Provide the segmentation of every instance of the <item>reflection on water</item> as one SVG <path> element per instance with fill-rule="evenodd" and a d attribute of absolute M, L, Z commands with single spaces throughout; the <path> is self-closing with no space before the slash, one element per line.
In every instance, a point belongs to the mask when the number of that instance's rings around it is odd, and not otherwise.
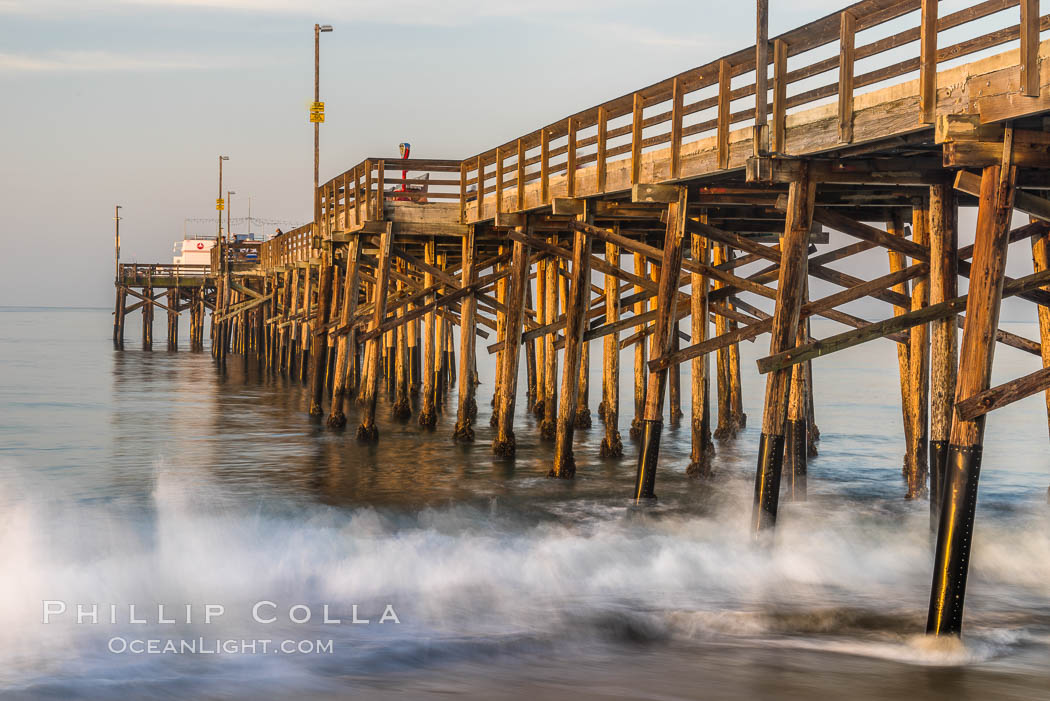
<path fill-rule="evenodd" d="M 745 373 L 745 402 L 752 424 L 736 441 L 719 443 L 714 482 L 697 484 L 683 475 L 689 452 L 688 422 L 665 429 L 655 508 L 637 512 L 628 506 L 634 475 L 633 445 L 621 461 L 598 459 L 601 426 L 578 431 L 576 481 L 546 480 L 552 446 L 539 440 L 535 419 L 521 410 L 516 425 L 518 456 L 511 462 L 491 455 L 490 384 L 480 386 L 476 445 L 453 444 L 454 392 L 433 431 L 391 419 L 386 396 L 380 402 L 380 443 L 371 447 L 355 442 L 352 428 L 337 434 L 307 419 L 306 387 L 231 358 L 225 373 L 217 372 L 208 353 L 111 351 L 107 311 L 0 311 L 0 506 L 0 544 L 6 574 L 0 582 L 0 696 L 51 698 L 246 698 L 283 696 L 397 698 L 457 694 L 481 698 L 570 698 L 840 698 L 845 687 L 856 697 L 1033 698 L 1050 696 L 1050 517 L 1045 503 L 1047 425 L 1040 397 L 990 417 L 964 645 L 923 638 L 930 574 L 926 504 L 903 502 L 899 397 L 893 347 L 875 343 L 815 365 L 821 455 L 810 464 L 810 501 L 784 505 L 774 550 L 755 549 L 746 537 L 763 382 Z M 121 655 L 106 651 L 112 637 L 332 639 L 332 655 Z M 40 623 L 43 599 L 123 606 L 116 624 Z M 227 613 L 213 624 L 157 622 L 157 605 L 222 603 Z M 1027 372 L 1034 360 L 1005 348 L 995 358 L 1003 380 Z M 278 621 L 263 625 L 251 620 L 251 606 L 262 599 L 277 603 Z M 290 622 L 287 607 L 302 603 L 315 614 L 308 624 Z M 147 612 L 148 624 L 127 623 L 129 602 Z M 744 369 L 762 352 L 758 342 L 742 347 Z M 401 623 L 377 623 L 387 603 L 395 608 Z M 628 363 L 624 362 L 624 410 L 630 406 Z M 321 623 L 323 605 L 343 624 Z M 597 345 L 591 386 L 600 387 Z M 355 606 L 368 625 L 350 623 Z"/>

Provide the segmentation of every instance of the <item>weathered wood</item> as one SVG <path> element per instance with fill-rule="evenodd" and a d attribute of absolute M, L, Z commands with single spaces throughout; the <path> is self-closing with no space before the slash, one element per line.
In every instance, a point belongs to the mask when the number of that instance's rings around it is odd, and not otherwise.
<path fill-rule="evenodd" d="M 575 230 L 573 234 L 573 255 L 571 271 L 571 281 L 565 305 L 566 309 L 565 347 L 563 361 L 563 372 L 555 441 L 554 461 L 548 477 L 571 479 L 575 474 L 575 463 L 572 447 L 580 387 L 579 381 L 585 322 L 585 316 L 589 301 L 591 245 L 590 237 L 583 231 Z"/>
<path fill-rule="evenodd" d="M 378 431 L 375 421 L 376 409 L 379 387 L 379 369 L 382 337 L 377 337 L 368 341 L 366 349 L 368 376 L 360 393 L 362 406 L 361 423 L 357 430 L 357 439 L 374 443 L 378 438 Z M 392 226 L 387 222 L 387 231 L 380 236 L 378 264 L 376 271 L 376 282 L 372 291 L 373 303 L 373 315 L 372 328 L 378 329 L 385 316 L 386 304 L 389 289 L 391 249 L 393 242 Z"/>
<path fill-rule="evenodd" d="M 729 140 L 731 99 L 730 95 L 731 87 L 731 75 L 730 66 L 727 60 L 723 59 L 719 62 L 718 73 L 717 136 L 717 161 L 719 169 L 727 169 L 729 164 Z"/>
<path fill-rule="evenodd" d="M 1016 172 L 1009 159 L 1010 149 L 1007 145 L 1003 165 L 986 167 L 983 172 L 976 230 L 972 277 L 966 307 L 966 319 L 960 346 L 960 368 L 955 397 L 957 405 L 989 389 L 995 345 L 994 338 L 1003 293 Z M 949 467 L 944 484 L 926 634 L 945 635 L 960 635 L 981 461 L 984 418 L 964 419 L 957 414 L 951 430 L 948 463 Z M 1010 129 L 1005 137 L 1009 145 Z"/>
<path fill-rule="evenodd" d="M 313 328 L 313 337 L 310 348 L 309 367 L 309 375 L 311 383 L 311 395 L 309 411 L 310 416 L 319 417 L 323 416 L 323 406 L 322 401 L 324 390 L 325 373 L 324 368 L 326 364 L 324 358 L 327 346 L 323 339 L 327 336 L 326 328 L 329 319 L 333 282 L 334 266 L 329 260 L 320 269 L 320 277 L 318 293 L 318 309 L 316 322 Z"/>
<path fill-rule="evenodd" d="M 620 363 L 619 333 L 614 333 L 605 337 L 603 341 L 603 398 L 599 413 L 605 425 L 605 432 L 600 447 L 600 455 L 604 458 L 622 457 L 623 453 L 623 446 L 619 428 L 619 397 Z M 605 314 L 607 322 L 617 322 L 620 316 L 620 293 L 619 282 L 615 276 L 607 273 L 604 276 L 604 288 Z M 619 267 L 621 254 L 620 250 L 615 244 L 606 242 L 605 247 L 605 257 L 610 266 Z"/>
<path fill-rule="evenodd" d="M 922 0 L 921 5 L 920 28 L 920 54 L 919 63 L 920 79 L 920 121 L 927 123 L 932 123 L 936 120 L 937 100 L 937 57 L 938 8 L 939 0 Z"/>
<path fill-rule="evenodd" d="M 334 371 L 334 384 L 330 410 L 327 425 L 332 428 L 341 429 L 346 425 L 345 409 L 348 375 L 349 357 L 352 351 L 356 356 L 356 340 L 355 331 L 350 334 L 338 336 L 336 342 L 336 359 Z M 354 238 L 347 246 L 346 268 L 343 297 L 340 312 L 340 325 L 345 326 L 355 315 L 359 297 L 360 238 Z"/>
<path fill-rule="evenodd" d="M 929 324 L 920 324 L 910 328 L 909 361 L 909 415 L 913 425 L 910 434 L 911 445 L 908 453 L 909 461 L 907 477 L 908 486 L 907 499 L 923 498 L 927 493 L 930 366 Z M 912 242 L 926 250 L 929 246 L 929 214 L 927 201 L 921 200 L 913 205 Z M 929 279 L 926 275 L 915 278 L 912 288 L 911 311 L 918 311 L 929 305 Z"/>
<path fill-rule="evenodd" d="M 553 330 L 544 337 L 544 355 L 545 360 L 544 381 L 544 413 L 540 429 L 541 437 L 547 440 L 554 440 L 555 436 L 558 411 L 557 378 L 557 357 L 555 349 L 555 333 Z M 545 266 L 545 320 L 549 322 L 557 317 L 559 293 L 558 262 L 554 257 L 547 259 Z M 557 244 L 557 237 L 553 235 L 547 240 L 552 246 Z"/>
<path fill-rule="evenodd" d="M 513 425 L 516 398 L 518 369 L 521 343 L 511 343 L 502 351 L 497 390 L 500 395 L 496 402 L 495 407 L 499 414 L 496 426 L 496 434 L 493 444 L 493 452 L 497 455 L 507 457 L 514 455 L 516 447 Z M 519 241 L 514 241 L 513 246 L 511 266 L 512 274 L 506 300 L 508 311 L 506 318 L 506 338 L 520 338 L 523 324 L 525 291 L 529 278 L 530 267 L 528 247 Z"/>
<path fill-rule="evenodd" d="M 856 18 L 851 12 L 843 11 L 840 15 L 839 66 L 838 103 L 839 142 L 850 143 L 853 139 L 854 101 L 853 93 L 854 87 L 854 74 Z"/>
<path fill-rule="evenodd" d="M 474 420 L 478 412 L 478 403 L 475 397 L 474 371 L 476 342 L 475 337 L 469 330 L 475 325 L 478 306 L 474 295 L 467 295 L 460 306 L 460 316 L 462 327 L 460 339 L 459 403 L 456 415 L 456 427 L 452 434 L 456 441 L 474 442 Z M 475 266 L 475 256 L 477 252 L 474 227 L 470 227 L 462 243 L 462 285 L 464 289 L 476 282 L 478 278 L 478 272 Z"/>
<path fill-rule="evenodd" d="M 816 186 L 808 178 L 808 163 L 803 163 L 798 181 L 791 183 L 784 236 L 781 245 L 781 260 L 776 307 L 771 329 L 770 352 L 775 354 L 795 345 L 805 279 L 806 253 L 816 191 Z M 770 374 L 767 380 L 761 439 L 755 482 L 755 491 L 751 526 L 753 533 L 757 534 L 775 526 L 779 499 L 781 473 L 783 462 L 784 430 L 787 414 L 788 390 L 791 375 L 790 371 L 781 370 Z"/>
<path fill-rule="evenodd" d="M 925 323 L 960 313 L 966 308 L 967 296 L 960 296 L 937 305 L 931 305 L 916 312 L 911 312 L 886 320 L 870 324 L 858 329 L 808 343 L 791 350 L 762 358 L 757 361 L 759 372 L 765 373 L 786 368 L 796 363 L 837 352 L 874 339 L 883 337 Z M 1035 289 L 1050 283 L 1050 271 L 1045 271 L 1010 281 L 1003 286 L 1002 297 L 1018 295 L 1023 291 Z M 993 338 L 998 334 L 992 331 Z"/>
<path fill-rule="evenodd" d="M 685 472 L 690 478 L 703 479 L 711 477 L 714 448 L 711 438 L 709 399 L 709 358 L 705 355 L 693 359 L 691 369 L 691 447 L 690 462 Z M 690 277 L 690 309 L 691 315 L 690 338 L 693 343 L 704 343 L 708 338 L 709 321 L 708 296 L 709 280 L 703 275 L 693 271 Z M 711 248 L 704 238 L 694 233 L 691 237 L 691 260 L 707 265 L 711 258 Z M 759 0 L 764 5 L 765 0 Z"/>
<path fill-rule="evenodd" d="M 912 451 L 915 444 L 912 435 L 915 424 L 911 416 L 912 405 L 910 387 L 911 378 L 910 361 L 910 334 L 905 334 L 905 340 L 896 344 L 897 351 L 903 425 L 905 440 L 905 455 L 901 473 L 907 478 L 909 467 L 913 462 Z M 893 304 L 893 316 L 900 316 L 910 311 L 910 305 L 902 304 L 911 298 L 909 281 L 902 281 L 891 289 L 901 296 L 901 304 Z M 890 273 L 905 269 L 907 265 L 906 255 L 898 251 L 887 249 Z M 901 216 L 896 213 L 887 225 L 887 234 L 905 239 L 906 234 Z"/>
<path fill-rule="evenodd" d="M 882 289 L 912 279 L 926 270 L 926 264 L 910 267 L 855 286 L 803 305 L 800 311 L 801 316 L 821 314 L 826 310 L 869 295 L 876 289 Z M 772 329 L 772 319 L 764 319 L 701 343 L 692 345 L 668 356 L 655 358 L 649 364 L 650 369 L 655 369 L 686 361 L 717 350 L 730 344 L 749 339 Z M 889 336 L 900 329 L 895 329 L 882 335 Z M 906 324 L 903 328 L 909 328 Z"/>
<path fill-rule="evenodd" d="M 668 205 L 668 215 L 663 248 L 664 254 L 660 267 L 659 290 L 657 298 L 657 316 L 651 342 L 654 354 L 663 355 L 671 350 L 675 304 L 684 249 L 683 243 L 688 204 L 687 191 L 684 187 L 679 190 L 679 201 Z M 641 448 L 639 452 L 635 492 L 636 501 L 655 499 L 655 480 L 658 458 L 668 371 L 664 369 L 649 373 L 647 385 Z"/>
<path fill-rule="evenodd" d="M 647 340 L 643 338 L 635 347 L 634 354 L 634 414 L 629 433 L 631 439 L 638 440 L 641 436 L 641 430 L 645 408 Z M 636 277 L 644 279 L 647 275 L 648 260 L 641 253 L 635 253 L 633 257 L 634 261 L 634 269 Z M 634 304 L 634 318 L 639 320 L 645 312 L 646 303 L 642 300 Z M 636 294 L 642 292 L 644 288 L 636 283 L 635 290 Z M 641 332 L 644 327 L 637 324 L 634 329 L 636 333 Z"/>
<path fill-rule="evenodd" d="M 733 409 L 732 384 L 732 371 L 730 363 L 730 349 L 733 344 L 728 344 L 718 350 L 716 361 L 717 375 L 718 421 L 714 434 L 714 438 L 723 439 L 735 437 L 740 429 L 735 419 L 735 413 Z M 715 337 L 724 337 L 737 329 L 728 318 L 720 316 L 715 319 Z M 715 267 L 730 261 L 729 248 L 722 243 L 714 247 L 712 261 Z M 716 292 L 724 288 L 726 283 L 717 279 L 713 285 Z M 706 224 L 706 215 L 701 215 L 700 222 Z"/>
<path fill-rule="evenodd" d="M 636 92 L 633 96 L 630 159 L 630 182 L 632 186 L 641 182 L 641 157 L 644 101 L 642 95 Z"/>
<path fill-rule="evenodd" d="M 1040 28 L 1040 5 L 1039 0 L 1020 0 L 1020 64 L 1022 91 L 1023 95 L 1030 97 L 1038 97 L 1040 93 L 1039 58 Z"/>
<path fill-rule="evenodd" d="M 995 387 L 989 388 L 955 404 L 956 416 L 963 421 L 974 421 L 985 414 L 1046 390 L 1050 389 L 1050 367 L 1045 367 L 1037 371 Z"/>
<path fill-rule="evenodd" d="M 755 126 L 753 150 L 754 156 L 762 155 L 769 150 L 769 133 L 767 124 L 768 114 L 768 76 L 769 54 L 768 27 L 768 0 L 756 0 L 755 85 Z"/>
<path fill-rule="evenodd" d="M 1050 270 L 1050 228 L 1046 228 L 1033 234 L 1031 239 L 1033 266 L 1036 273 Z M 1050 367 L 1050 308 L 1039 306 L 1037 310 L 1040 335 L 1041 358 L 1044 368 Z M 1050 427 L 1050 389 L 1046 394 L 1046 402 L 1048 421 Z"/>
<path fill-rule="evenodd" d="M 931 323 L 931 376 L 929 457 L 930 461 L 930 480 L 931 528 L 936 526 L 940 508 L 941 490 L 946 469 L 947 449 L 952 419 L 952 405 L 955 393 L 957 358 L 957 343 L 956 320 L 952 315 Z M 936 305 L 957 296 L 957 216 L 954 192 L 948 185 L 937 185 L 930 188 L 930 304 Z"/>
<path fill-rule="evenodd" d="M 407 323 L 403 323 L 394 330 L 396 334 L 394 352 L 395 356 L 394 367 L 395 400 L 391 410 L 394 418 L 404 420 L 410 417 L 412 412 L 411 402 L 409 396 L 410 392 L 409 359 L 408 354 Z M 401 306 L 396 312 L 396 316 L 403 320 L 406 312 L 406 306 Z M 398 291 L 404 293 L 405 282 L 399 279 L 396 284 Z M 399 263 L 399 267 L 403 267 L 404 263 Z"/>
<path fill-rule="evenodd" d="M 436 347 L 436 326 L 437 314 L 434 308 L 435 296 L 431 295 L 426 298 L 424 306 L 429 308 L 424 317 L 423 348 L 423 376 L 422 401 L 418 421 L 423 427 L 433 427 L 436 423 L 436 382 L 437 378 Z M 432 237 L 424 244 L 424 255 L 426 263 L 436 269 L 436 242 Z M 434 287 L 434 273 L 424 268 L 423 283 L 425 290 Z"/>
<path fill-rule="evenodd" d="M 773 41 L 774 51 L 774 69 L 773 106 L 771 133 L 771 150 L 775 153 L 786 154 L 786 120 L 788 71 L 787 73 L 788 44 L 782 39 L 777 39 Z"/>

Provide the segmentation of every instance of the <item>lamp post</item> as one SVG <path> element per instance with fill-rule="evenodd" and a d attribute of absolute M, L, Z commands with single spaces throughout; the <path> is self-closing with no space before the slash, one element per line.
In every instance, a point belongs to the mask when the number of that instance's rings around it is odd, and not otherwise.
<path fill-rule="evenodd" d="M 319 121 L 314 121 L 314 155 L 313 188 L 314 225 L 317 229 L 315 234 L 320 235 L 320 215 L 321 211 L 319 187 Z M 314 24 L 315 39 L 314 56 L 315 61 L 314 84 L 314 101 L 315 105 L 320 102 L 319 87 L 319 39 L 320 33 L 333 31 L 333 26 Z"/>
<path fill-rule="evenodd" d="M 234 191 L 227 191 L 226 205 L 227 221 L 227 241 L 232 244 L 234 241 L 234 236 L 232 230 L 231 220 L 232 212 L 232 195 L 237 193 Z"/>
<path fill-rule="evenodd" d="M 217 242 L 220 267 L 220 273 L 224 268 L 222 241 L 222 181 L 223 161 L 228 161 L 230 157 L 219 155 L 219 162 L 218 199 L 217 205 L 218 215 L 218 227 Z"/>
<path fill-rule="evenodd" d="M 119 227 L 120 216 L 119 215 L 120 205 L 116 205 L 114 218 L 115 222 L 115 280 L 118 284 L 120 280 L 119 269 L 120 244 Z"/>

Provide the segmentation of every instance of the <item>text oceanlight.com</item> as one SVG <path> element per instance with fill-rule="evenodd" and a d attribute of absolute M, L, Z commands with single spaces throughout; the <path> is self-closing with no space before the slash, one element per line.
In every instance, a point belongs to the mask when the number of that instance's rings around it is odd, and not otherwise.
<path fill-rule="evenodd" d="M 205 654 L 228 655 L 257 654 L 334 654 L 334 640 L 312 640 L 232 639 L 210 639 L 206 638 L 184 639 L 143 639 L 118 636 L 109 639 L 107 646 L 108 651 L 115 654 Z"/>

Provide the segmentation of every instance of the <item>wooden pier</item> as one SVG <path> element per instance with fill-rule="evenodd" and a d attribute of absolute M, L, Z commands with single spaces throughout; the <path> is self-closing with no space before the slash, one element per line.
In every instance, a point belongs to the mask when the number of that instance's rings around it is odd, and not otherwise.
<path fill-rule="evenodd" d="M 514 416 L 524 410 L 541 417 L 540 435 L 553 443 L 550 477 L 574 478 L 574 428 L 589 425 L 595 396 L 604 458 L 637 453 L 636 501 L 655 499 L 662 424 L 684 418 L 679 366 L 690 362 L 691 477 L 711 476 L 716 438 L 731 439 L 743 426 L 738 343 L 769 334 L 769 352 L 757 365 L 767 380 L 756 466 L 752 529 L 761 541 L 775 528 L 780 498 L 805 499 L 807 463 L 818 442 L 811 363 L 822 356 L 880 338 L 895 340 L 900 370 L 907 499 L 928 499 L 937 540 L 928 633 L 960 633 L 986 412 L 1050 387 L 1050 43 L 1038 39 L 1050 25 L 1037 0 L 970 0 L 952 14 L 938 14 L 938 0 L 866 0 L 778 37 L 768 38 L 766 0 L 758 0 L 756 44 L 459 160 L 368 158 L 319 185 L 316 220 L 256 246 L 252 256 L 226 245 L 208 269 L 124 265 L 118 274 L 114 340 L 122 344 L 124 315 L 142 309 L 147 347 L 155 307 L 169 313 L 168 345 L 176 341 L 178 313 L 191 311 L 191 348 L 203 349 L 203 315 L 212 310 L 211 351 L 219 363 L 230 353 L 254 355 L 264 367 L 310 382 L 310 413 L 340 430 L 351 397 L 361 402 L 359 441 L 381 440 L 375 422 L 378 394 L 387 387 L 396 415 L 407 420 L 420 393 L 418 423 L 433 427 L 442 396 L 458 385 L 454 441 L 474 441 L 478 352 L 496 355 L 493 452 L 508 459 L 515 454 Z M 1041 356 L 1046 370 L 991 388 L 990 368 L 997 343 Z M 1032 301 L 1041 336 L 1030 340 L 998 328 L 999 306 L 1006 295 Z M 833 264 L 874 248 L 887 251 L 887 269 L 866 280 L 835 270 Z M 1014 280 L 1004 275 L 1010 243 L 1032 246 L 1033 273 Z M 976 243 L 958 247 L 958 207 L 977 207 Z M 864 297 L 886 303 L 885 318 L 870 322 L 840 308 Z M 819 340 L 809 334 L 813 315 L 839 322 L 851 330 Z M 587 384 L 592 353 L 602 353 L 601 393 Z M 620 403 L 620 368 L 634 374 L 634 396 Z M 842 288 L 821 298 L 809 295 L 810 278 Z M 850 236 L 855 242 L 828 251 L 828 229 Z M 631 412 L 631 435 L 627 441 L 617 431 L 622 410 Z M 525 381 L 528 406 L 517 406 L 518 381 Z M 1011 229 L 1014 212 L 1028 214 L 1030 223 Z M 958 276 L 969 278 L 969 294 L 958 295 Z"/>

